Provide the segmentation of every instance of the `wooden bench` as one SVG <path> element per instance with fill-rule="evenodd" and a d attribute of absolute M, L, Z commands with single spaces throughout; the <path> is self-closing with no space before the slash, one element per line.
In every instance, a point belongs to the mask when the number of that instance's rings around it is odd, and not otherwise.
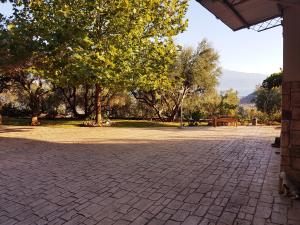
<path fill-rule="evenodd" d="M 213 118 L 213 125 L 214 127 L 221 126 L 225 126 L 223 125 L 227 126 L 233 124 L 236 126 L 237 126 L 238 120 L 237 118 L 229 117 L 224 117 L 216 118 L 217 117 Z"/>

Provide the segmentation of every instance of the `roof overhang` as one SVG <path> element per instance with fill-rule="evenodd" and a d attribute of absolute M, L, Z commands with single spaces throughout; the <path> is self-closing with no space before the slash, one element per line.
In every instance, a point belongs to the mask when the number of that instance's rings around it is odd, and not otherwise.
<path fill-rule="evenodd" d="M 279 17 L 283 17 L 283 7 L 293 5 L 300 5 L 300 0 L 195 0 L 198 2 L 234 31 L 239 30 L 245 28 L 249 28 L 254 25 Z"/>

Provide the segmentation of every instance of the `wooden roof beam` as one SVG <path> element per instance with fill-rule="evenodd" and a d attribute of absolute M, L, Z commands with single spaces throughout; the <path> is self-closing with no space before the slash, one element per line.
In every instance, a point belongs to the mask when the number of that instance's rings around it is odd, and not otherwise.
<path fill-rule="evenodd" d="M 244 25 L 244 26 L 249 28 L 250 26 L 250 25 L 247 21 L 236 9 L 233 5 L 228 2 L 228 0 L 223 0 L 223 2 L 234 14 Z"/>

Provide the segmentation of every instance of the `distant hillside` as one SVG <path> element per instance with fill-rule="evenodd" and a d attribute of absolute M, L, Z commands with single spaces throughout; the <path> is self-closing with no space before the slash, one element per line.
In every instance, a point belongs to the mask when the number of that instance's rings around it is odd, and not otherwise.
<path fill-rule="evenodd" d="M 253 100 L 255 96 L 254 93 L 252 93 L 244 97 L 241 97 L 240 102 L 240 104 L 244 105 L 253 104 L 252 100 Z"/>
<path fill-rule="evenodd" d="M 235 71 L 228 70 L 224 69 L 222 74 L 219 79 L 219 85 L 218 89 L 219 91 L 223 91 L 231 88 L 238 91 L 238 95 L 241 97 L 242 96 L 246 96 L 254 92 L 256 86 L 261 84 L 262 82 L 268 75 L 264 74 L 252 73 L 247 73 Z"/>

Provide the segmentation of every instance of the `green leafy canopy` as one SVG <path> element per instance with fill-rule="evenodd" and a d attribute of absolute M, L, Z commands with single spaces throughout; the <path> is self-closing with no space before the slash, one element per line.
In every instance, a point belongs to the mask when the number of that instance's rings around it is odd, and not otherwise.
<path fill-rule="evenodd" d="M 98 83 L 104 86 L 114 83 L 125 84 L 135 79 L 143 80 L 145 75 L 150 77 L 160 71 L 161 77 L 165 74 L 176 52 L 176 47 L 173 41 L 172 37 L 183 31 L 187 24 L 184 18 L 187 6 L 187 0 L 96 0 L 92 1 L 88 0 L 37 0 L 30 1 L 28 5 L 21 2 L 14 4 L 14 19 L 10 20 L 7 25 L 14 38 L 27 38 L 31 47 L 28 56 L 22 56 L 26 58 L 35 59 L 30 65 L 32 73 L 42 74 L 54 82 L 61 83 Z M 30 49 L 24 42 L 24 49 Z"/>

